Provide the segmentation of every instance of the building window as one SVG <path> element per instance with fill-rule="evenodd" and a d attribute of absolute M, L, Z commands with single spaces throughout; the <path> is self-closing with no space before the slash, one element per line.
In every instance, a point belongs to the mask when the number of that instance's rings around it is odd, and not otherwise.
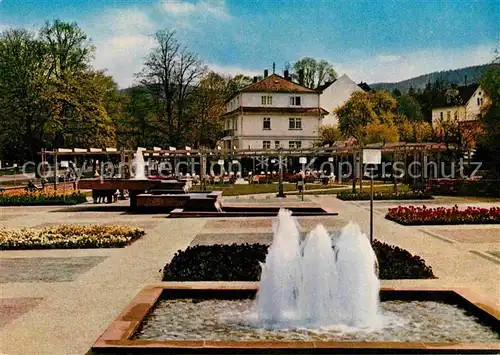
<path fill-rule="evenodd" d="M 290 97 L 290 105 L 293 106 L 300 106 L 301 104 L 301 97 L 299 96 L 294 96 Z"/>
<path fill-rule="evenodd" d="M 274 142 L 275 144 L 275 149 L 279 149 L 280 147 L 280 141 L 276 141 Z"/>
<path fill-rule="evenodd" d="M 271 123 L 270 118 L 266 117 L 264 117 L 263 120 L 263 130 L 271 130 Z"/>
<path fill-rule="evenodd" d="M 238 127 L 237 129 L 238 125 L 238 118 L 235 118 L 234 123 L 234 130 L 237 131 Z"/>
<path fill-rule="evenodd" d="M 481 105 L 480 102 L 480 98 L 477 98 L 477 105 L 480 106 Z"/>
<path fill-rule="evenodd" d="M 483 104 L 483 98 L 480 98 L 480 106 L 484 105 Z"/>
<path fill-rule="evenodd" d="M 289 149 L 300 149 L 302 147 L 301 142 L 302 141 L 289 141 Z"/>
<path fill-rule="evenodd" d="M 444 113 L 442 112 L 440 112 L 440 118 L 442 121 L 444 117 L 443 116 Z"/>
<path fill-rule="evenodd" d="M 450 120 L 451 118 L 451 111 L 447 111 L 447 119 Z"/>
<path fill-rule="evenodd" d="M 272 96 L 261 96 L 261 105 L 272 105 Z"/>
<path fill-rule="evenodd" d="M 271 141 L 263 141 L 263 149 L 270 149 L 271 143 Z"/>
<path fill-rule="evenodd" d="M 454 114 L 455 121 L 456 120 L 458 119 L 458 111 L 455 111 Z"/>
<path fill-rule="evenodd" d="M 302 128 L 302 124 L 301 118 L 289 118 L 289 130 L 301 130 Z"/>

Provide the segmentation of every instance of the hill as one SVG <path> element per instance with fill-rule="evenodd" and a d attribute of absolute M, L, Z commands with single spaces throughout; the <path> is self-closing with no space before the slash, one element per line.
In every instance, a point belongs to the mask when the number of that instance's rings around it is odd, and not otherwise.
<path fill-rule="evenodd" d="M 467 76 L 467 82 L 466 84 L 479 83 L 483 75 L 489 67 L 489 63 L 484 65 L 473 66 L 459 69 L 435 72 L 423 75 L 413 78 L 394 83 L 378 83 L 370 84 L 371 87 L 375 89 L 386 89 L 390 91 L 397 89 L 402 92 L 408 91 L 410 87 L 423 89 L 428 82 L 434 82 L 439 79 L 449 83 L 450 84 L 464 85 L 465 83 L 465 76 Z"/>

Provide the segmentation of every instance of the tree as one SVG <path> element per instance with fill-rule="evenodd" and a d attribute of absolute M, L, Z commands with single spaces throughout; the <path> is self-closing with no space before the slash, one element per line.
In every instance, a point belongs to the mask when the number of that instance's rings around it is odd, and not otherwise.
<path fill-rule="evenodd" d="M 341 135 L 340 131 L 338 127 L 334 125 L 325 125 L 320 127 L 319 132 L 319 138 L 315 145 L 321 147 L 327 146 L 332 147 L 335 142 L 341 139 Z"/>
<path fill-rule="evenodd" d="M 486 95 L 488 98 L 486 107 L 483 109 L 481 121 L 484 126 L 484 134 L 482 137 L 481 142 L 491 159 L 492 172 L 498 177 L 500 177 L 500 84 L 500 56 L 497 56 L 490 68 L 485 74 L 481 82 L 481 86 L 484 90 Z"/>
<path fill-rule="evenodd" d="M 398 129 L 395 123 L 397 115 L 396 109 L 397 103 L 394 97 L 388 91 L 365 92 L 356 92 L 352 94 L 350 99 L 342 106 L 334 110 L 339 120 L 339 127 L 342 134 L 345 138 L 355 138 L 359 144 L 363 145 L 368 143 L 383 142 L 393 142 L 399 139 Z"/>
<path fill-rule="evenodd" d="M 332 65 L 328 62 L 324 60 L 318 60 L 308 57 L 306 57 L 301 59 L 293 65 L 293 72 L 291 75 L 294 80 L 307 87 L 314 89 L 328 81 L 333 80 L 337 78 L 337 74 Z"/>
<path fill-rule="evenodd" d="M 206 68 L 196 53 L 190 52 L 185 48 L 181 48 L 180 43 L 175 39 L 176 31 L 160 30 L 153 35 L 157 46 L 147 55 L 143 70 L 138 76 L 142 78 L 141 83 L 148 88 L 155 101 L 157 114 L 164 122 L 166 127 L 161 129 L 167 137 L 170 145 L 177 145 L 181 143 L 183 129 L 189 125 L 189 114 L 186 110 L 187 104 L 197 85 L 200 77 L 206 72 Z"/>
<path fill-rule="evenodd" d="M 339 128 L 342 135 L 346 138 L 352 137 L 361 142 L 363 141 L 364 133 L 363 131 L 364 127 L 370 123 L 377 121 L 377 117 L 369 97 L 365 92 L 356 92 L 352 94 L 350 99 L 342 106 L 336 109 L 335 112 L 339 120 Z"/>
<path fill-rule="evenodd" d="M 237 74 L 234 78 L 230 78 L 228 84 L 228 88 L 226 91 L 226 99 L 230 99 L 232 97 L 239 91 L 245 87 L 251 85 L 253 82 L 252 78 L 248 76 L 246 76 L 242 74 Z"/>
<path fill-rule="evenodd" d="M 431 125 L 427 122 L 412 122 L 408 120 L 405 116 L 401 116 L 397 121 L 398 132 L 400 137 L 401 141 L 413 143 L 419 143 L 432 141 L 434 137 L 434 133 Z"/>
<path fill-rule="evenodd" d="M 423 116 L 420 104 L 416 98 L 406 93 L 401 95 L 397 98 L 398 104 L 398 112 L 403 115 L 407 117 L 411 121 L 416 122 L 423 121 Z"/>
<path fill-rule="evenodd" d="M 79 141 L 75 136 L 82 119 L 90 120 L 95 119 L 96 124 L 107 120 L 107 115 L 102 109 L 102 103 L 98 94 L 91 92 L 101 83 L 92 83 L 92 80 L 101 80 L 99 76 L 92 72 L 89 64 L 93 57 L 95 48 L 84 32 L 80 29 L 76 23 L 69 23 L 56 20 L 52 24 L 48 21 L 40 31 L 40 38 L 46 46 L 47 54 L 46 58 L 49 68 L 47 75 L 50 87 L 51 119 L 51 128 L 55 130 L 54 144 L 57 148 L 75 144 Z M 99 137 L 96 135 L 103 132 L 106 136 L 105 130 L 98 129 L 94 134 L 95 142 L 109 142 L 108 137 Z M 70 142 L 65 141 L 68 136 L 72 136 Z M 92 109 L 88 113 L 85 108 Z M 93 102 L 88 100 L 98 100 Z"/>
<path fill-rule="evenodd" d="M 49 65 L 45 59 L 47 52 L 46 46 L 36 38 L 34 33 L 23 29 L 8 29 L 0 34 L 0 119 L 2 126 L 0 133 L 0 156 L 6 159 L 21 161 L 26 159 L 33 160 L 37 157 L 36 153 L 43 144 L 50 109 L 46 99 L 48 92 L 48 77 Z"/>
<path fill-rule="evenodd" d="M 397 126 L 389 124 L 381 123 L 377 122 L 368 124 L 365 128 L 365 136 L 364 140 L 366 144 L 373 143 L 388 143 L 397 142 L 399 139 L 399 135 Z"/>
<path fill-rule="evenodd" d="M 194 104 L 196 109 L 196 117 L 194 135 L 193 139 L 196 147 L 205 146 L 214 147 L 216 142 L 222 137 L 224 126 L 221 116 L 225 111 L 225 103 L 229 93 L 235 89 L 233 80 L 235 78 L 226 78 L 212 71 L 206 74 L 201 80 L 196 92 Z"/>

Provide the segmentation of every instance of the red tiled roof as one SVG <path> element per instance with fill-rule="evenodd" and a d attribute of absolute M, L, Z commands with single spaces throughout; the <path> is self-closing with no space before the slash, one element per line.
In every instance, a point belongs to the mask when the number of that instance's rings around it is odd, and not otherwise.
<path fill-rule="evenodd" d="M 243 107 L 239 107 L 232 111 L 226 113 L 222 115 L 222 117 L 231 115 L 237 113 L 273 113 L 279 113 L 284 114 L 288 113 L 292 114 L 309 115 L 327 115 L 329 112 L 322 108 L 312 107 L 249 107 L 245 106 Z"/>
<path fill-rule="evenodd" d="M 256 83 L 254 83 L 242 89 L 240 92 L 273 92 L 296 93 L 317 93 L 316 91 L 311 89 L 292 82 L 276 74 L 272 74 L 266 78 Z"/>

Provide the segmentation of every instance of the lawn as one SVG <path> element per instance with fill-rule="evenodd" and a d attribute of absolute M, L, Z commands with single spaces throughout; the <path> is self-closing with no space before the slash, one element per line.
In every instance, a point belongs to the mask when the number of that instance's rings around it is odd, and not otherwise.
<path fill-rule="evenodd" d="M 304 195 L 326 195 L 337 194 L 342 192 L 346 192 L 348 193 L 352 192 L 352 186 L 348 187 L 344 185 L 346 187 L 339 187 L 330 191 L 318 191 L 310 190 L 307 185 Z M 392 192 L 394 188 L 393 184 L 382 185 L 374 185 L 374 192 Z M 398 185 L 398 192 L 405 192 L 409 191 L 408 185 Z M 370 186 L 363 185 L 363 192 L 370 192 Z M 358 193 L 360 192 L 359 185 L 357 185 L 356 192 Z M 295 195 L 300 194 L 297 192 L 292 192 L 291 195 Z"/>
<path fill-rule="evenodd" d="M 207 185 L 207 190 L 219 191 L 223 191 L 223 195 L 226 196 L 247 195 L 251 194 L 272 193 L 278 193 L 278 184 L 274 183 L 272 184 L 237 184 L 223 185 L 219 184 L 213 185 Z M 306 184 L 306 191 L 312 189 L 327 189 L 338 188 L 346 185 L 333 185 L 311 184 Z M 285 183 L 283 186 L 285 192 L 297 192 L 296 184 Z M 193 191 L 201 191 L 201 187 L 197 185 L 193 187 Z"/>

